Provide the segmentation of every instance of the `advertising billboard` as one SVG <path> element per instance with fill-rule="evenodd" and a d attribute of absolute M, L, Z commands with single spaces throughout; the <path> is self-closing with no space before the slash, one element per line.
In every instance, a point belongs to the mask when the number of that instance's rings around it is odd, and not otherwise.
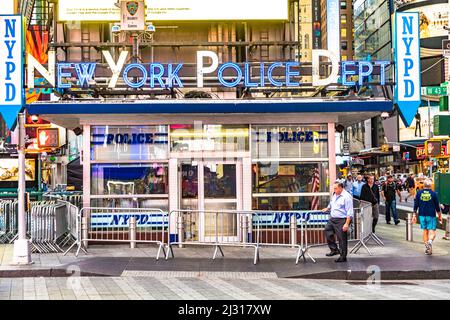
<path fill-rule="evenodd" d="M 288 20 L 288 0 L 229 0 L 225 1 L 213 0 L 145 0 L 147 9 L 146 14 L 146 21 L 191 21 L 214 20 Z M 120 9 L 115 6 L 116 0 L 79 0 L 75 1 L 69 0 L 58 0 L 58 19 L 61 21 L 120 21 Z"/>
<path fill-rule="evenodd" d="M 447 0 L 436 0 L 432 1 L 428 0 L 404 0 L 400 1 L 395 1 L 397 10 L 404 12 L 419 12 L 420 18 L 420 29 L 421 47 L 431 49 L 441 49 L 441 42 L 443 37 L 447 38 L 448 34 L 444 27 L 448 24 L 449 8 L 450 7 Z"/>
<path fill-rule="evenodd" d="M 327 19 L 326 17 L 327 25 L 327 49 L 332 52 L 338 57 L 340 57 L 340 33 L 336 31 L 340 29 L 340 1 L 334 0 L 328 0 L 326 3 L 326 10 Z"/>
<path fill-rule="evenodd" d="M 430 133 L 433 129 L 433 118 L 439 111 L 439 106 L 430 107 L 430 112 L 428 112 L 428 107 L 420 107 L 417 112 L 412 123 L 409 127 L 405 127 L 402 121 L 400 121 L 399 128 L 399 137 L 400 141 L 405 141 L 424 140 L 430 138 Z M 428 114 L 428 113 L 430 113 L 430 119 Z"/>
<path fill-rule="evenodd" d="M 18 181 L 18 159 L 2 158 L 0 161 L 0 182 L 7 181 Z M 35 176 L 35 159 L 26 159 L 25 170 L 26 181 L 34 181 L 36 177 Z"/>

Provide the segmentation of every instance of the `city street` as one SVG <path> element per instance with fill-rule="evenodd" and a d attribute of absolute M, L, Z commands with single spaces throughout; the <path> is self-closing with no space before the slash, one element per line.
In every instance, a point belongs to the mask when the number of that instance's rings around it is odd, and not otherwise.
<path fill-rule="evenodd" d="M 364 300 L 386 299 L 393 300 L 420 300 L 439 299 L 446 300 L 450 299 L 450 280 L 420 280 L 371 282 L 369 281 L 355 282 L 335 280 L 281 279 L 268 276 L 259 279 L 233 276 L 231 278 L 226 275 L 218 276 L 206 276 L 198 277 L 172 273 L 171 275 L 161 274 L 160 276 L 142 277 L 125 276 L 119 277 L 23 278 L 0 278 L 0 299 L 49 300 L 121 300 L 128 299 L 139 300 L 192 299 L 206 300 L 210 299 L 245 300 L 279 300 L 296 299 L 301 300 L 334 298 Z"/>

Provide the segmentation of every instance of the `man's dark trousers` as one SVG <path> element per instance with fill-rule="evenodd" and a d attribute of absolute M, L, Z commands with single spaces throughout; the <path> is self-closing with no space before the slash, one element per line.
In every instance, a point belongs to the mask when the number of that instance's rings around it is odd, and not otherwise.
<path fill-rule="evenodd" d="M 348 242 L 348 236 L 346 231 L 345 233 L 342 229 L 346 221 L 346 218 L 330 218 L 324 230 L 328 245 L 331 251 L 339 251 L 341 256 L 341 257 L 346 258 L 347 254 Z M 335 235 L 339 243 L 339 250 L 336 244 L 334 236 Z"/>

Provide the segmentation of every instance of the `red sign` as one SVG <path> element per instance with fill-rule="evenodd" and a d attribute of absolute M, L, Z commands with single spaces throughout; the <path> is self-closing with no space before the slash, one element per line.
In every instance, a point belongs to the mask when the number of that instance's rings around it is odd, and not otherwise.
<path fill-rule="evenodd" d="M 420 160 L 427 158 L 426 152 L 425 151 L 425 147 L 418 147 L 416 150 L 416 157 L 419 161 Z M 442 144 L 441 149 L 441 155 L 439 156 L 446 156 L 447 154 L 447 146 L 446 144 Z"/>
<path fill-rule="evenodd" d="M 49 128 L 43 129 L 39 128 L 38 130 L 38 134 L 37 139 L 39 148 L 55 148 L 59 147 L 59 129 L 57 128 Z"/>

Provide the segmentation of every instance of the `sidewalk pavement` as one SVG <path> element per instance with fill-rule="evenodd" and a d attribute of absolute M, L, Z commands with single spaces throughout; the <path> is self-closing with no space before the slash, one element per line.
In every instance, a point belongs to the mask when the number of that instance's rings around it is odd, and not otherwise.
<path fill-rule="evenodd" d="M 183 248 L 174 247 L 175 258 L 156 260 L 157 246 L 140 245 L 135 249 L 130 249 L 128 245 L 101 245 L 89 246 L 87 255 L 81 252 L 77 259 L 74 254 L 75 250 L 64 256 L 60 253 L 32 254 L 33 265 L 24 266 L 12 265 L 13 245 L 0 245 L 0 277 L 61 277 L 74 275 L 87 276 L 114 276 L 181 277 L 225 275 L 238 278 L 244 276 L 251 278 L 303 278 L 328 279 L 365 280 L 375 272 L 379 271 L 382 280 L 417 279 L 450 279 L 450 241 L 441 240 L 445 232 L 438 230 L 432 256 L 424 255 L 424 246 L 421 240 L 421 231 L 417 225 L 414 226 L 414 242 L 405 241 L 406 227 L 404 221 L 398 226 L 385 224 L 381 216 L 376 232 L 386 246 L 378 246 L 372 243 L 368 245 L 373 254 L 371 257 L 363 247 L 355 254 L 349 254 L 347 263 L 334 263 L 336 257 L 328 258 L 324 255 L 329 251 L 326 246 L 314 247 L 309 250 L 318 263 L 314 263 L 308 258 L 306 262 L 300 260 L 299 265 L 295 265 L 296 249 L 285 247 L 262 247 L 260 251 L 260 263 L 253 265 L 254 248 L 223 247 L 225 257 L 218 256 L 215 261 L 211 259 L 215 247 L 187 246 Z M 355 243 L 349 242 L 349 251 Z"/>

